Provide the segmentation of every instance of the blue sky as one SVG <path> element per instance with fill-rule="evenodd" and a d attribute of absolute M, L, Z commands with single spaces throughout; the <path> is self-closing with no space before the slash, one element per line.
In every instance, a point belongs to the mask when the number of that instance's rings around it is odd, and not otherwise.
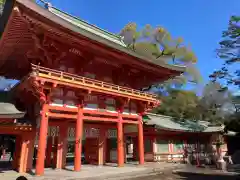
<path fill-rule="evenodd" d="M 218 47 L 218 43 L 221 39 L 221 32 L 227 28 L 229 17 L 232 15 L 239 14 L 240 10 L 240 0 L 181 0 L 183 1 L 175 0 L 150 0 L 146 1 L 132 0 L 103 0 L 99 1 L 95 0 L 47 0 L 50 2 L 56 7 L 104 29 L 114 33 L 119 33 L 122 28 L 129 22 L 136 22 L 140 28 L 146 24 L 154 26 L 160 25 L 167 29 L 174 37 L 180 36 L 184 38 L 185 42 L 191 45 L 198 58 L 198 66 L 206 83 L 208 79 L 208 76 L 213 70 L 221 67 L 222 61 L 217 59 L 214 50 Z"/>

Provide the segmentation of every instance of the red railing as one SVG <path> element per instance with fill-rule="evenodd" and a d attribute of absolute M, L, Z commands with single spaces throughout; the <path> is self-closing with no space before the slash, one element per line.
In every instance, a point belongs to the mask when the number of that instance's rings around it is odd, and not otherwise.
<path fill-rule="evenodd" d="M 68 73 L 43 67 L 35 65 L 32 64 L 32 68 L 36 73 L 37 71 L 37 76 L 42 78 L 55 80 L 58 81 L 66 82 L 70 84 L 80 85 L 86 87 L 112 92 L 131 96 L 150 100 L 151 101 L 156 101 L 157 99 L 157 95 L 144 92 L 126 87 L 120 86 L 113 84 L 93 79 L 75 75 L 75 74 Z"/>

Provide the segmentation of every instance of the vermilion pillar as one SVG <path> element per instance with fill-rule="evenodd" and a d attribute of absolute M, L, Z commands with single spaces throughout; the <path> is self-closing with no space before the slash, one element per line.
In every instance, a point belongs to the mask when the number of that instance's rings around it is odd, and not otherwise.
<path fill-rule="evenodd" d="M 65 168 L 66 161 L 67 149 L 67 143 L 68 129 L 68 125 L 66 124 L 59 126 L 59 133 L 57 149 L 57 159 L 56 168 L 60 169 Z"/>
<path fill-rule="evenodd" d="M 140 114 L 139 118 L 138 129 L 138 137 L 139 153 L 139 164 L 142 165 L 144 164 L 144 143 L 143 130 L 143 126 L 142 117 Z"/>
<path fill-rule="evenodd" d="M 75 135 L 75 152 L 74 167 L 74 171 L 80 171 L 81 167 L 81 161 L 82 145 L 82 139 L 83 123 L 83 116 L 82 109 L 83 108 L 79 107 L 78 114 L 76 122 Z"/>
<path fill-rule="evenodd" d="M 34 134 L 31 132 L 27 133 L 24 133 L 22 136 L 21 146 L 20 151 L 19 171 L 21 173 L 23 173 L 31 171 L 32 167 L 33 159 L 34 141 Z"/>
<path fill-rule="evenodd" d="M 26 136 L 23 135 L 22 137 L 20 152 L 20 157 L 19 166 L 19 170 L 18 168 L 19 173 L 23 173 L 26 172 L 26 163 L 25 159 L 27 154 L 28 154 L 27 149 L 27 143 L 28 143 L 26 139 Z"/>
<path fill-rule="evenodd" d="M 48 118 L 47 114 L 48 110 L 48 105 L 46 104 L 44 104 L 42 110 L 42 116 L 40 124 L 39 133 L 38 149 L 36 165 L 36 175 L 43 175 L 44 173 L 45 154 L 46 148 L 47 135 L 48 129 Z"/>
<path fill-rule="evenodd" d="M 124 164 L 124 149 L 123 134 L 123 127 L 122 116 L 120 112 L 119 115 L 119 121 L 117 123 L 117 141 L 118 145 L 117 147 L 118 153 L 117 151 L 118 163 L 118 167 L 122 167 Z"/>

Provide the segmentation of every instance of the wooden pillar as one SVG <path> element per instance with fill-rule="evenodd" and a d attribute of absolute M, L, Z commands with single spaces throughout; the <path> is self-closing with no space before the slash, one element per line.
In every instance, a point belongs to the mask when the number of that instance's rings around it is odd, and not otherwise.
<path fill-rule="evenodd" d="M 200 149 L 199 144 L 200 146 L 199 141 L 197 141 L 196 144 L 196 162 L 197 166 L 200 166 Z"/>
<path fill-rule="evenodd" d="M 78 114 L 76 122 L 75 135 L 75 152 L 74 167 L 74 171 L 80 171 L 81 167 L 81 162 L 82 146 L 82 142 L 83 126 L 83 118 L 82 107 L 79 107 L 78 110 Z"/>
<path fill-rule="evenodd" d="M 153 161 L 156 161 L 156 157 L 155 159 L 157 152 L 157 139 L 155 135 L 152 137 L 152 149 L 153 157 Z"/>
<path fill-rule="evenodd" d="M 125 135 L 124 138 L 124 163 L 127 163 L 127 143 L 126 145 L 127 139 Z"/>
<path fill-rule="evenodd" d="M 155 134 L 153 138 L 152 136 L 152 146 L 153 154 L 157 153 L 157 137 L 156 139 Z"/>
<path fill-rule="evenodd" d="M 106 157 L 105 161 L 108 162 L 110 162 L 110 158 L 111 160 L 110 156 L 111 146 L 110 139 L 106 138 Z"/>
<path fill-rule="evenodd" d="M 15 151 L 14 153 L 12 165 L 13 169 L 17 170 L 18 169 L 19 161 L 20 163 L 20 158 L 21 150 L 20 152 L 21 146 L 21 137 L 19 134 L 17 137 L 16 135 L 15 146 Z"/>
<path fill-rule="evenodd" d="M 28 135 L 30 135 L 29 138 L 29 142 L 27 147 L 28 149 L 28 153 L 26 163 L 27 161 L 26 171 L 28 172 L 32 172 L 33 162 L 34 148 L 36 135 L 36 131 L 35 130 Z"/>
<path fill-rule="evenodd" d="M 57 157 L 56 168 L 61 169 L 65 168 L 66 163 L 67 147 L 67 143 L 68 129 L 68 125 L 66 124 L 59 126 L 59 132 L 57 148 Z"/>
<path fill-rule="evenodd" d="M 139 159 L 138 153 L 139 155 L 138 150 L 138 139 L 139 138 L 135 137 L 133 139 L 133 159 L 136 161 L 138 161 Z"/>
<path fill-rule="evenodd" d="M 62 157 L 63 155 L 62 162 L 62 169 L 65 169 L 66 165 L 67 156 L 68 148 L 68 125 L 67 125 L 63 127 L 63 132 L 62 134 L 64 138 L 63 137 L 62 147 L 63 145 L 63 150 Z"/>
<path fill-rule="evenodd" d="M 38 151 L 37 155 L 36 170 L 36 175 L 43 175 L 44 173 L 45 154 L 46 150 L 46 144 L 48 128 L 48 115 L 47 117 L 48 109 L 48 105 L 46 104 L 44 104 L 42 110 L 42 116 L 40 124 L 39 133 Z"/>
<path fill-rule="evenodd" d="M 27 152 L 27 143 L 26 138 L 23 134 L 20 148 L 20 158 L 18 170 L 19 173 L 25 173 L 26 171 L 26 167 L 25 169 L 26 162 L 25 160 Z"/>
<path fill-rule="evenodd" d="M 142 117 L 140 114 L 139 118 L 138 127 L 138 139 L 139 155 L 139 164 L 142 165 L 144 164 L 144 143 L 143 130 L 143 126 Z"/>
<path fill-rule="evenodd" d="M 106 134 L 106 130 L 103 126 L 102 128 L 101 126 L 99 136 L 98 140 L 99 140 L 98 144 L 99 146 L 98 151 L 99 149 L 98 156 L 98 164 L 100 165 L 104 165 L 106 161 L 106 139 L 107 141 Z"/>
<path fill-rule="evenodd" d="M 117 140 L 118 146 L 117 144 L 117 149 L 118 153 L 117 151 L 118 163 L 118 167 L 120 167 L 124 166 L 124 149 L 123 134 L 123 129 L 122 114 L 123 113 L 119 112 L 119 118 L 117 124 Z"/>
<path fill-rule="evenodd" d="M 29 132 L 30 133 L 24 133 L 22 136 L 21 146 L 20 150 L 20 154 L 19 169 L 19 173 L 25 173 L 31 171 L 33 162 L 33 158 L 34 144 L 34 137 L 33 133 Z"/>
<path fill-rule="evenodd" d="M 52 150 L 53 154 L 52 167 L 52 168 L 56 168 L 57 162 L 57 157 L 58 143 L 58 139 L 59 141 L 58 136 L 54 136 L 53 139 L 53 152 Z"/>
<path fill-rule="evenodd" d="M 48 136 L 47 141 L 46 156 L 46 167 L 50 167 L 52 164 L 52 158 L 53 146 L 52 148 L 53 144 L 53 137 L 52 136 Z"/>

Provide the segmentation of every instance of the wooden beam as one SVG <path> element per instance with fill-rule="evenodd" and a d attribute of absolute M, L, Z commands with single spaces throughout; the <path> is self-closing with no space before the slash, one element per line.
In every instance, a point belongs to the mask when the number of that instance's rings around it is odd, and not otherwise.
<path fill-rule="evenodd" d="M 52 118 L 56 118 L 71 119 L 76 119 L 77 117 L 77 115 L 65 114 L 56 113 L 48 112 L 48 116 Z"/>
<path fill-rule="evenodd" d="M 118 122 L 118 119 L 112 119 L 99 117 L 85 116 L 83 116 L 83 119 L 87 121 L 97 121 L 112 122 Z"/>
<path fill-rule="evenodd" d="M 115 117 L 117 118 L 118 116 L 117 112 L 115 115 L 115 113 L 107 112 L 102 112 L 99 110 L 90 110 L 84 109 L 83 112 L 85 114 L 89 114 L 102 115 L 106 116 Z"/>
<path fill-rule="evenodd" d="M 49 105 L 49 110 L 66 111 L 64 112 L 76 112 L 77 114 L 78 110 L 77 107 L 75 108 L 64 107 L 58 106 Z"/>
<path fill-rule="evenodd" d="M 136 121 L 126 120 L 122 120 L 122 123 L 133 124 L 138 124 L 140 122 Z"/>

